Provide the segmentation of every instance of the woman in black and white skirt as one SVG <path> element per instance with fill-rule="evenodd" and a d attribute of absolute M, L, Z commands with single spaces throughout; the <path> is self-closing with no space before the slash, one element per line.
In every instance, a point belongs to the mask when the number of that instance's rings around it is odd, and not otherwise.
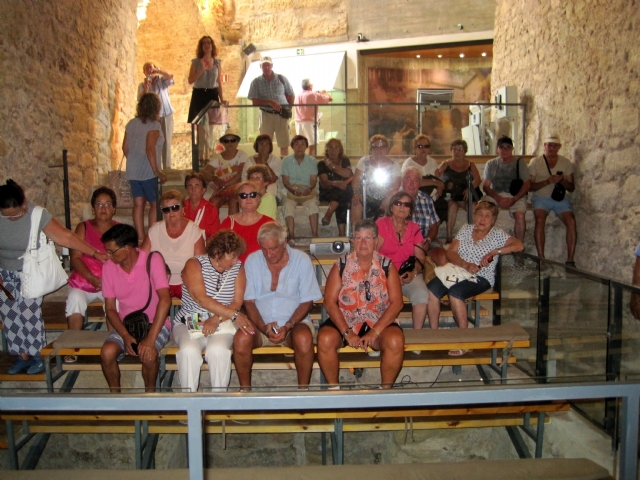
<path fill-rule="evenodd" d="M 9 353 L 16 357 L 15 363 L 8 369 L 8 374 L 17 374 L 26 370 L 29 375 L 43 372 L 45 367 L 39 353 L 46 343 L 41 309 L 42 297 L 34 298 L 25 298 L 20 295 L 21 283 L 19 274 L 23 265 L 21 257 L 28 247 L 31 227 L 31 218 L 36 205 L 26 200 L 23 189 L 10 178 L 5 185 L 0 185 L 0 287 L 0 316 L 3 322 L 3 328 L 9 347 Z M 43 208 L 39 226 L 38 237 L 42 231 L 50 239 L 59 244 L 106 262 L 106 255 L 84 241 L 73 232 L 63 227 L 47 210 Z"/>

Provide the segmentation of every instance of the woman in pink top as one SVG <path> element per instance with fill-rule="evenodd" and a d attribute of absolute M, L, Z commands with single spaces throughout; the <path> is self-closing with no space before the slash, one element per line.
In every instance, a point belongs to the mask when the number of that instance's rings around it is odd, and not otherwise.
<path fill-rule="evenodd" d="M 402 284 L 402 293 L 409 298 L 412 304 L 412 311 L 413 329 L 421 329 L 426 317 L 429 294 L 422 276 L 425 254 L 423 247 L 424 240 L 418 224 L 410 220 L 414 207 L 413 198 L 404 191 L 400 191 L 391 196 L 386 209 L 386 216 L 375 221 L 379 231 L 378 249 L 379 253 L 391 259 L 398 270 Z M 404 272 L 401 268 L 402 264 L 409 259 L 412 255 L 418 258 L 413 269 Z"/>
<path fill-rule="evenodd" d="M 186 263 L 191 257 L 205 254 L 205 244 L 202 230 L 193 222 L 184 217 L 182 202 L 183 198 L 181 193 L 175 190 L 169 190 L 162 195 L 160 202 L 164 220 L 151 227 L 141 247 L 145 252 L 160 251 L 171 271 L 171 276 L 169 282 L 171 297 L 181 298 L 182 292 L 182 282 L 181 273 Z"/>

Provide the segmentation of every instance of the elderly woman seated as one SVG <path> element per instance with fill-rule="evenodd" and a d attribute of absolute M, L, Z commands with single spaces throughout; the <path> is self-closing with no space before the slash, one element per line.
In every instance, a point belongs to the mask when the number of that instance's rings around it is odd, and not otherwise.
<path fill-rule="evenodd" d="M 183 280 L 182 307 L 174 319 L 173 336 L 180 349 L 177 355 L 178 370 L 181 386 L 193 392 L 198 390 L 200 371 L 203 361 L 202 352 L 205 348 L 205 358 L 209 366 L 210 383 L 212 388 L 224 388 L 228 386 L 231 370 L 231 349 L 235 332 L 238 326 L 253 334 L 253 326 L 239 310 L 242 306 L 246 282 L 244 267 L 237 258 L 246 251 L 246 242 L 236 233 L 229 230 L 222 230 L 209 239 L 207 246 L 207 253 L 188 260 L 182 273 Z"/>
<path fill-rule="evenodd" d="M 404 355 L 404 335 L 396 319 L 403 306 L 400 278 L 396 269 L 390 260 L 375 251 L 379 228 L 370 220 L 366 219 L 357 222 L 354 228 L 354 251 L 336 262 L 329 274 L 325 289 L 324 302 L 329 318 L 321 327 L 318 334 L 318 361 L 325 378 L 332 388 L 339 388 L 339 366 L 338 349 L 348 346 L 365 350 L 371 348 L 381 352 L 381 388 L 391 388 L 401 369 Z"/>
<path fill-rule="evenodd" d="M 429 322 L 432 329 L 437 329 L 439 325 L 440 299 L 448 294 L 454 318 L 460 328 L 468 328 L 468 321 L 465 303 L 466 299 L 484 292 L 493 287 L 497 262 L 500 255 L 523 251 L 524 247 L 521 241 L 494 227 L 499 211 L 498 207 L 490 202 L 482 201 L 477 203 L 474 210 L 474 225 L 464 225 L 446 252 L 447 264 L 436 268 L 436 277 L 428 283 L 429 296 L 428 309 Z M 464 355 L 468 350 L 451 350 L 448 355 L 457 356 Z"/>
<path fill-rule="evenodd" d="M 184 215 L 187 219 L 191 220 L 201 229 L 205 231 L 205 237 L 208 238 L 217 232 L 220 228 L 219 212 L 217 207 L 203 198 L 206 191 L 206 181 L 202 173 L 191 171 L 185 178 L 185 187 L 188 197 L 184 202 Z"/>
<path fill-rule="evenodd" d="M 163 194 L 160 200 L 161 209 L 163 216 L 163 221 L 157 223 L 150 229 L 140 249 L 147 252 L 159 251 L 163 256 L 172 273 L 169 281 L 171 297 L 181 298 L 182 292 L 182 282 L 181 273 L 186 263 L 191 257 L 205 254 L 205 245 L 202 230 L 193 222 L 184 217 L 183 204 L 183 197 L 181 193 L 175 190 L 169 190 Z"/>

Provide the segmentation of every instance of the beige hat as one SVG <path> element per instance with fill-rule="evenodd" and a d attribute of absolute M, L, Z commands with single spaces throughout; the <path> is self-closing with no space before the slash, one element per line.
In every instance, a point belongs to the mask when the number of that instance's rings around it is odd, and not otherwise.
<path fill-rule="evenodd" d="M 241 139 L 241 138 L 238 134 L 236 129 L 232 128 L 227 128 L 224 134 L 224 135 L 219 138 L 220 142 L 224 137 L 229 136 L 231 136 L 236 137 L 239 142 Z"/>
<path fill-rule="evenodd" d="M 558 135 L 556 134 L 551 134 L 545 139 L 544 143 L 553 143 L 557 144 L 562 145 L 562 143 Z"/>
<path fill-rule="evenodd" d="M 264 56 L 260 61 L 260 65 L 267 63 L 269 64 L 273 64 L 273 62 L 270 56 Z"/>

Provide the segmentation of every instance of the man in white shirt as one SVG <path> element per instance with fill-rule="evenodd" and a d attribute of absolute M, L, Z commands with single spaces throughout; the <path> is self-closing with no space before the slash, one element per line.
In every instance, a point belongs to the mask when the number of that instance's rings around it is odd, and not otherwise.
<path fill-rule="evenodd" d="M 300 106 L 307 104 L 327 104 L 334 99 L 325 91 L 313 91 L 313 86 L 308 78 L 302 80 L 302 92 L 296 95 L 294 103 L 296 104 L 295 109 L 295 122 L 296 134 L 304 136 L 307 138 L 310 144 L 308 149 L 310 157 L 315 155 L 315 145 L 317 141 L 317 119 L 314 106 Z"/>

